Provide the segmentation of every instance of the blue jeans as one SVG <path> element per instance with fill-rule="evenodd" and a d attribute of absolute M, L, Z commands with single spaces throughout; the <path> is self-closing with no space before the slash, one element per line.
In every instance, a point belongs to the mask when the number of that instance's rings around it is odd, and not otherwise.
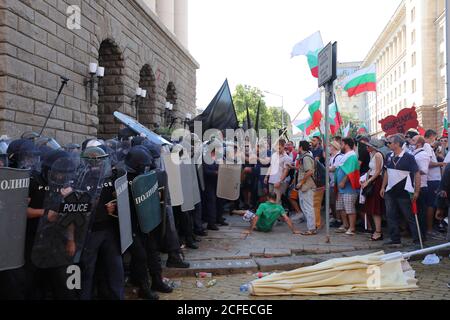
<path fill-rule="evenodd" d="M 392 196 L 388 193 L 386 193 L 385 196 L 386 211 L 389 233 L 390 237 L 393 242 L 400 242 L 401 238 L 399 226 L 400 224 L 400 215 L 401 213 L 407 222 L 409 228 L 414 241 L 419 241 L 419 237 L 416 224 L 414 215 L 412 212 L 412 204 L 410 199 L 406 198 L 397 198 Z"/>

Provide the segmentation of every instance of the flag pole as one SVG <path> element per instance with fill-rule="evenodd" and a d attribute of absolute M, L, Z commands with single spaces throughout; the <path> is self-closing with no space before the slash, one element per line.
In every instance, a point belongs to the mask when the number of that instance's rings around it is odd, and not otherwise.
<path fill-rule="evenodd" d="M 295 117 L 292 121 L 291 119 L 291 123 L 295 121 L 300 115 L 304 110 L 306 108 L 307 104 L 305 104 Z M 280 136 L 277 141 L 278 142 L 281 136 L 282 136 L 287 132 L 288 128 L 286 127 L 283 132 Z"/>

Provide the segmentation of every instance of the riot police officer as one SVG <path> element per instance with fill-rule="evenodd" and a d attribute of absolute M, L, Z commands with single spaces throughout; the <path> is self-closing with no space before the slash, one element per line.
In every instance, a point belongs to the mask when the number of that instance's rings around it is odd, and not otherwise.
<path fill-rule="evenodd" d="M 140 146 L 146 149 L 150 154 L 152 160 L 150 169 L 155 170 L 157 174 L 160 193 L 164 200 L 162 211 L 165 215 L 166 223 L 157 228 L 158 231 L 161 235 L 161 241 L 159 249 L 164 252 L 168 252 L 168 258 L 165 265 L 169 268 L 189 268 L 190 264 L 183 260 L 183 254 L 180 247 L 180 242 L 177 230 L 175 225 L 174 212 L 173 208 L 171 205 L 169 189 L 168 188 L 167 173 L 161 169 L 160 158 L 161 154 L 160 152 L 161 146 L 155 145 L 145 138 L 138 136 L 133 139 L 132 144 L 135 146 Z"/>
<path fill-rule="evenodd" d="M 29 192 L 30 196 L 29 206 L 27 210 L 27 232 L 25 250 L 26 288 L 26 299 L 41 300 L 46 298 L 49 290 L 53 294 L 53 299 L 72 300 L 77 299 L 77 292 L 70 290 L 67 286 L 67 279 L 68 275 L 66 266 L 51 268 L 39 268 L 32 259 L 34 249 L 40 224 L 42 219 L 49 219 L 45 215 L 48 210 L 45 204 L 45 199 L 51 197 L 50 193 L 58 191 L 52 189 L 49 185 L 49 179 L 50 173 L 57 174 L 57 170 L 73 175 L 76 169 L 75 164 L 71 161 L 71 157 L 67 152 L 60 150 L 50 151 L 42 163 L 40 173 L 36 172 L 31 176 Z M 54 166 L 58 161 L 65 164 L 56 169 Z"/>
<path fill-rule="evenodd" d="M 117 178 L 116 171 L 112 170 L 109 156 L 102 147 L 104 146 L 98 147 L 88 147 L 81 155 L 81 161 L 97 162 L 102 171 L 105 178 L 101 186 L 101 191 L 89 232 L 85 243 L 80 265 L 82 273 L 80 298 L 83 300 L 91 300 L 93 295 L 96 266 L 102 267 L 101 273 L 103 274 L 102 279 L 108 291 L 106 297 L 99 297 L 103 299 L 124 300 L 124 274 L 123 263 L 121 254 L 119 225 L 118 225 L 116 200 L 115 195 L 114 182 Z"/>
<path fill-rule="evenodd" d="M 138 293 L 140 298 L 151 300 L 156 300 L 160 297 L 152 290 L 160 289 L 157 291 L 169 292 L 173 291 L 170 287 L 164 284 L 161 278 L 161 267 L 158 252 L 154 250 L 155 243 L 149 239 L 149 234 L 145 234 L 141 231 L 138 218 L 131 191 L 129 187 L 130 199 L 130 206 L 133 237 L 133 243 L 129 249 L 131 254 L 131 258 L 130 269 L 133 281 L 139 288 Z M 152 160 L 149 153 L 142 146 L 135 146 L 127 154 L 125 160 L 125 165 L 128 173 L 127 178 L 131 184 L 135 178 L 150 171 Z M 150 281 L 148 273 L 149 269 L 152 276 L 152 286 L 150 286 Z"/>

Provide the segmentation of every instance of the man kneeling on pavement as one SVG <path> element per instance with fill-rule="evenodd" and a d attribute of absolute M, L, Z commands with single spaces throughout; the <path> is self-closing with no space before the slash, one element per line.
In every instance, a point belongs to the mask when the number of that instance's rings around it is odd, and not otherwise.
<path fill-rule="evenodd" d="M 251 223 L 251 228 L 243 232 L 244 235 L 248 235 L 252 233 L 253 229 L 261 232 L 270 232 L 278 219 L 280 218 L 287 223 L 293 234 L 300 234 L 300 232 L 294 228 L 291 220 L 287 215 L 285 209 L 281 205 L 277 204 L 277 195 L 273 192 L 268 194 L 268 201 L 260 205 L 257 210 L 256 214 L 247 211 L 247 213 L 243 218 Z"/>

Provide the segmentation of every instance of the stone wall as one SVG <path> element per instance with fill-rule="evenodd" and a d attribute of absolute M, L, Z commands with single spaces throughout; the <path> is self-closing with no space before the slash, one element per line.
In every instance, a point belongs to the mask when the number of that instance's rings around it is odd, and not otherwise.
<path fill-rule="evenodd" d="M 60 76 L 65 76 L 70 80 L 59 99 L 44 134 L 54 137 L 62 143 L 74 142 L 79 143 L 89 136 L 101 135 L 107 137 L 115 134 L 119 126 L 112 117 L 112 112 L 117 110 L 136 117 L 136 108 L 133 102 L 136 88 L 141 84 L 148 93 L 147 98 L 140 106 L 139 112 L 145 125 L 152 127 L 160 122 L 165 107 L 167 86 L 171 81 L 176 89 L 177 100 L 174 111 L 180 125 L 184 120 L 184 114 L 195 112 L 196 70 L 199 66 L 190 54 L 141 0 L 1 0 L 0 5 L 0 133 L 16 137 L 25 131 L 39 131 L 44 122 L 60 86 Z M 90 103 L 89 85 L 84 81 L 89 78 L 88 67 L 91 61 L 105 67 L 105 77 L 95 83 L 92 103 Z M 69 5 L 78 5 L 81 10 L 81 29 L 70 30 L 67 26 L 67 20 L 71 13 L 66 13 Z"/>

